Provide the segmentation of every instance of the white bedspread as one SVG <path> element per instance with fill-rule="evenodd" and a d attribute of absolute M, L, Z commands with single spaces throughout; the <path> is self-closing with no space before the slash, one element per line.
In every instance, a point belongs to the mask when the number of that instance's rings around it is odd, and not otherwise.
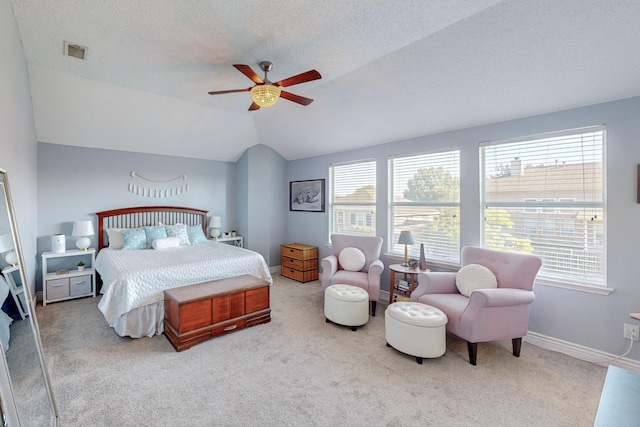
<path fill-rule="evenodd" d="M 103 283 L 101 291 L 103 295 L 98 306 L 111 327 L 120 316 L 133 309 L 162 301 L 164 290 L 181 286 L 245 274 L 249 274 L 272 283 L 272 279 L 263 257 L 256 252 L 214 241 L 208 241 L 207 243 L 160 250 L 147 249 L 130 251 L 101 249 L 96 259 L 96 270 L 100 273 Z"/>

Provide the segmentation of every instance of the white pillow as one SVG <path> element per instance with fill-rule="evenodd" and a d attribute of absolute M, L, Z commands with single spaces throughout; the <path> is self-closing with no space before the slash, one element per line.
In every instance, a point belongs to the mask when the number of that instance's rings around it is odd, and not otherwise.
<path fill-rule="evenodd" d="M 170 248 L 175 248 L 180 246 L 180 239 L 177 237 L 166 237 L 162 238 L 158 238 L 152 241 L 152 248 L 158 250 Z"/>
<path fill-rule="evenodd" d="M 351 247 L 347 247 L 342 250 L 339 255 L 339 263 L 344 270 L 351 271 L 360 271 L 364 266 L 366 262 L 366 258 L 363 252 L 357 248 Z"/>
<path fill-rule="evenodd" d="M 111 249 L 122 249 L 124 245 L 124 241 L 122 235 L 122 228 L 107 228 L 107 232 L 109 247 Z"/>
<path fill-rule="evenodd" d="M 455 282 L 458 290 L 462 295 L 469 297 L 474 290 L 490 288 L 497 288 L 497 281 L 496 277 L 491 270 L 484 266 L 477 264 L 469 264 L 462 267 L 457 273 Z"/>

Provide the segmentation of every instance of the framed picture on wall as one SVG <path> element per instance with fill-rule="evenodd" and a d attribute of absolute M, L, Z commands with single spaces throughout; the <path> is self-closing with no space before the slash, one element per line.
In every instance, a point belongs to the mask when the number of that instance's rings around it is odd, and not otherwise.
<path fill-rule="evenodd" d="M 321 212 L 325 211 L 325 179 L 315 179 L 317 180 L 295 181 L 290 181 L 290 211 Z"/>

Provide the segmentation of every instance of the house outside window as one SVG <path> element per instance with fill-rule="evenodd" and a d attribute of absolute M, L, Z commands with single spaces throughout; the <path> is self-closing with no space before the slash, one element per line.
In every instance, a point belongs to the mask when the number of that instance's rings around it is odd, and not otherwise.
<path fill-rule="evenodd" d="M 459 147 L 451 147 L 441 151 L 400 157 L 389 158 L 389 206 L 390 212 L 389 239 L 392 253 L 404 254 L 404 245 L 396 244 L 401 231 L 412 231 L 416 244 L 408 247 L 410 256 L 414 258 L 418 258 L 420 245 L 424 244 L 426 258 L 432 261 L 458 264 L 460 251 L 460 184 Z"/>
<path fill-rule="evenodd" d="M 484 143 L 480 146 L 482 192 L 484 215 L 482 243 L 486 248 L 535 254 L 544 261 L 538 277 L 556 282 L 579 285 L 606 286 L 606 200 L 604 191 L 606 131 L 604 125 L 509 140 Z"/>
<path fill-rule="evenodd" d="M 376 235 L 375 221 L 376 211 L 376 160 L 364 160 L 356 162 L 330 165 L 329 170 L 329 234 Z"/>

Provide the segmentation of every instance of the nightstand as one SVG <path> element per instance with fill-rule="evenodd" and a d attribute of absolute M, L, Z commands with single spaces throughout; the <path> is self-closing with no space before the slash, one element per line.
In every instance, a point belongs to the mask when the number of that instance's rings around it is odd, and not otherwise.
<path fill-rule="evenodd" d="M 11 294 L 18 309 L 22 320 L 24 320 L 28 315 L 27 306 L 24 290 L 21 282 L 18 286 L 14 277 L 14 273 L 18 272 L 19 275 L 19 266 L 9 266 L 2 270 L 2 273 L 6 281 L 9 286 Z"/>
<path fill-rule="evenodd" d="M 239 236 L 226 236 L 224 237 L 220 237 L 216 240 L 224 243 L 243 248 L 243 237 Z"/>
<path fill-rule="evenodd" d="M 86 250 L 68 250 L 64 253 L 42 252 L 42 259 L 43 297 L 43 306 L 49 303 L 89 296 L 96 296 L 95 254 L 96 250 L 93 247 Z M 82 260 L 85 264 L 83 271 L 79 271 L 77 263 Z"/>

